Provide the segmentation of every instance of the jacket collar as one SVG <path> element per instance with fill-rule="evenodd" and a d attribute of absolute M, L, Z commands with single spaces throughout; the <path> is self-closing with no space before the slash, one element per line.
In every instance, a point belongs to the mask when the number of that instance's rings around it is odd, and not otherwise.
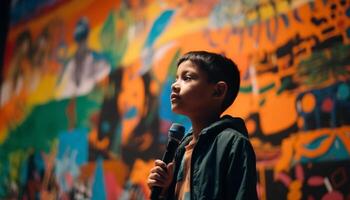
<path fill-rule="evenodd" d="M 206 135 L 218 133 L 227 128 L 231 128 L 237 131 L 243 135 L 243 136 L 248 137 L 248 133 L 246 128 L 245 123 L 243 119 L 238 117 L 233 117 L 229 115 L 224 115 L 217 121 L 205 128 L 201 131 L 200 135 Z M 184 139 L 192 135 L 193 132 L 192 127 Z"/>

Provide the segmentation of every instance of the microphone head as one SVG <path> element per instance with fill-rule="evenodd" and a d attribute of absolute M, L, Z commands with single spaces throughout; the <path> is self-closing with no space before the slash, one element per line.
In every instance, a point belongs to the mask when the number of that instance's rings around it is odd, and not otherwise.
<path fill-rule="evenodd" d="M 170 139 L 174 139 L 179 142 L 181 141 L 184 135 L 185 129 L 186 128 L 182 125 L 177 123 L 173 123 L 170 128 L 169 131 L 169 135 Z"/>

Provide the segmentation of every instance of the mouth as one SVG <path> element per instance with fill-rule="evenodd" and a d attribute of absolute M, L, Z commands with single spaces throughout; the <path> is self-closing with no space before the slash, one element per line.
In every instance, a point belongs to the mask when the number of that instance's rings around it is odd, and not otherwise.
<path fill-rule="evenodd" d="M 171 102 L 175 101 L 179 99 L 180 99 L 179 95 L 172 93 L 170 97 Z"/>

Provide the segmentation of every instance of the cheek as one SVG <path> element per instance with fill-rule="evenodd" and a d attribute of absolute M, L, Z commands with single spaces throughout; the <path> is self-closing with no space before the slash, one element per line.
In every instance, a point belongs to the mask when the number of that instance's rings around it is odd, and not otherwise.
<path fill-rule="evenodd" d="M 194 88 L 191 90 L 186 92 L 185 97 L 186 97 L 188 101 L 193 101 L 200 102 L 207 99 L 208 97 L 209 99 L 208 92 L 207 93 L 206 88 Z"/>

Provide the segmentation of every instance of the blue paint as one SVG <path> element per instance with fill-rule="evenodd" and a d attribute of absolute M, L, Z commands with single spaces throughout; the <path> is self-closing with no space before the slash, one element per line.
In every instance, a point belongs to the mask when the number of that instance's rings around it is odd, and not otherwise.
<path fill-rule="evenodd" d="M 350 38 L 350 27 L 346 29 L 346 33 L 348 38 Z"/>
<path fill-rule="evenodd" d="M 344 83 L 343 83 L 339 85 L 337 92 L 337 98 L 340 100 L 345 100 L 349 98 L 350 94 L 350 89 L 348 85 Z"/>
<path fill-rule="evenodd" d="M 12 1 L 11 4 L 10 14 L 11 16 L 11 24 L 15 24 L 21 21 L 22 20 L 27 20 L 30 18 L 36 16 L 34 15 L 47 7 L 52 7 L 56 4 L 57 4 L 62 0 L 18 0 L 16 1 Z"/>
<path fill-rule="evenodd" d="M 92 189 L 92 200 L 104 200 L 106 199 L 106 195 L 104 179 L 103 166 L 103 159 L 101 158 L 100 157 L 97 161 L 96 167 L 93 184 Z"/>
<path fill-rule="evenodd" d="M 118 123 L 115 129 L 114 137 L 112 141 L 111 147 L 111 151 L 115 154 L 117 155 L 121 155 L 121 142 L 122 128 L 121 123 Z"/>
<path fill-rule="evenodd" d="M 59 138 L 59 142 L 58 149 L 57 159 L 62 160 L 67 154 L 77 153 L 76 158 L 75 156 L 75 161 L 79 166 L 86 163 L 88 159 L 88 143 L 87 136 L 88 130 L 84 128 L 80 128 L 69 132 L 65 131 L 60 134 L 58 138 Z"/>
<path fill-rule="evenodd" d="M 302 21 L 297 10 L 295 9 L 293 12 L 293 16 L 298 22 L 302 23 Z"/>
<path fill-rule="evenodd" d="M 109 132 L 110 130 L 110 125 L 108 121 L 103 121 L 101 125 L 102 133 L 104 134 Z"/>
<path fill-rule="evenodd" d="M 137 112 L 138 114 L 136 107 L 132 107 L 128 110 L 127 111 L 124 115 L 124 118 L 127 119 L 131 119 L 137 116 Z"/>
<path fill-rule="evenodd" d="M 28 172 L 27 174 L 28 166 L 28 159 L 26 159 L 23 163 L 20 169 L 20 175 L 19 180 L 21 185 L 25 185 L 26 182 L 27 184 L 28 176 Z"/>
<path fill-rule="evenodd" d="M 40 172 L 45 170 L 45 166 L 44 161 L 40 153 L 41 152 L 36 152 L 34 155 L 34 161 L 36 169 L 36 170 L 40 171 Z"/>
<path fill-rule="evenodd" d="M 301 160 L 302 163 L 315 162 L 334 161 L 344 160 L 348 160 L 350 155 L 348 154 L 346 149 L 345 146 L 338 137 L 336 137 L 332 145 L 327 152 L 319 157 L 310 159 L 311 158 L 308 158 L 302 157 Z M 309 145 L 312 148 L 316 148 L 319 143 L 321 142 L 322 138 L 318 140 Z M 325 138 L 324 136 L 323 139 Z"/>
<path fill-rule="evenodd" d="M 266 24 L 266 31 L 267 37 L 268 37 L 270 41 L 274 42 L 276 41 L 276 37 L 278 32 L 278 19 L 276 16 L 274 19 L 275 24 L 274 22 L 274 27 L 273 29 L 275 30 L 271 31 L 270 24 L 273 21 L 269 19 L 265 22 Z"/>
<path fill-rule="evenodd" d="M 303 93 L 299 94 L 296 100 L 296 109 L 300 117 L 304 118 L 304 130 L 313 130 L 323 128 L 332 128 L 350 124 L 349 113 L 350 115 L 350 101 L 349 103 L 350 95 L 350 89 L 349 82 L 339 82 L 328 87 L 320 89 L 306 91 Z M 300 103 L 305 95 L 309 93 L 315 96 L 316 103 L 315 108 L 310 112 L 307 113 L 300 109 Z M 331 99 L 333 104 L 332 109 L 328 112 L 322 110 L 322 105 L 327 98 Z"/>
<path fill-rule="evenodd" d="M 289 27 L 289 22 L 288 18 L 286 14 L 281 14 L 280 17 L 281 17 L 283 22 L 285 26 L 285 27 Z"/>
<path fill-rule="evenodd" d="M 153 44 L 155 41 L 164 30 L 165 29 L 174 13 L 174 10 L 165 10 L 155 21 L 151 29 L 144 46 L 147 48 L 150 48 Z"/>
<path fill-rule="evenodd" d="M 350 17 L 350 6 L 346 11 L 346 16 L 349 17 Z"/>
<path fill-rule="evenodd" d="M 327 138 L 329 137 L 327 136 L 323 136 L 319 138 L 318 138 L 308 145 L 307 144 L 306 148 L 312 150 L 318 148 L 323 141 Z"/>

